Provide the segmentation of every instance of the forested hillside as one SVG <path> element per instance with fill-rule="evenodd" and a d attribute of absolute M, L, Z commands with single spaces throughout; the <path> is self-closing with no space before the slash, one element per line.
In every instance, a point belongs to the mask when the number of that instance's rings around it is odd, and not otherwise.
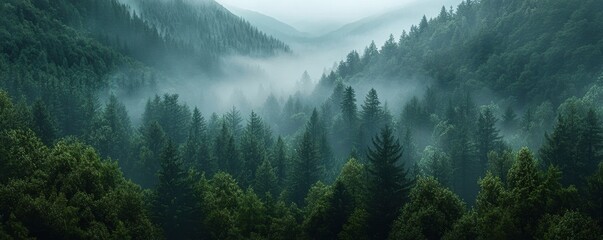
<path fill-rule="evenodd" d="M 429 21 L 425 18 L 397 41 L 392 38 L 380 49 L 372 43 L 362 55 L 353 52 L 332 71 L 324 75 L 313 93 L 269 94 L 262 105 L 247 113 L 234 107 L 218 112 L 201 112 L 200 106 L 219 102 L 184 102 L 176 92 L 145 97 L 144 107 L 126 106 L 123 96 L 153 89 L 175 69 L 164 65 L 187 52 L 193 66 L 220 54 L 243 53 L 260 56 L 287 47 L 261 34 L 240 19 L 231 17 L 212 2 L 195 5 L 186 1 L 137 0 L 130 8 L 113 0 L 79 1 L 45 1 L 7 0 L 0 4 L 0 129 L 0 239 L 414 239 L 602 239 L 603 233 L 603 75 L 601 3 L 593 0 L 467 1 Z M 396 87 L 395 81 L 419 81 L 427 87 L 404 98 L 386 98 L 378 86 Z M 207 43 L 236 32 L 253 39 Z M 183 31 L 188 25 L 209 26 L 205 30 Z M 310 82 L 307 72 L 301 79 Z"/>
<path fill-rule="evenodd" d="M 374 44 L 367 47 L 364 53 L 351 52 L 335 71 L 335 75 L 325 79 L 325 83 L 332 85 L 338 76 L 350 82 L 360 81 L 383 80 L 390 81 L 408 81 L 415 78 L 425 81 L 434 80 L 438 86 L 451 90 L 460 87 L 476 90 L 488 89 L 493 91 L 501 98 L 507 98 L 530 105 L 538 104 L 543 101 L 550 101 L 556 106 L 569 97 L 583 94 L 600 72 L 603 61 L 603 32 L 600 28 L 603 24 L 603 2 L 595 0 L 580 1 L 536 0 L 525 1 L 467 0 L 460 4 L 456 10 L 443 8 L 438 16 L 432 19 L 423 18 L 418 25 L 411 27 L 409 32 L 404 31 L 398 39 L 393 34 L 379 50 Z"/>
<path fill-rule="evenodd" d="M 254 56 L 271 56 L 279 53 L 290 52 L 289 47 L 280 41 L 264 34 L 244 20 L 234 15 L 223 7 L 212 0 L 199 1 L 183 0 L 168 1 L 156 0 L 130 0 L 129 2 L 134 10 L 141 15 L 144 20 L 157 28 L 162 35 L 171 36 L 181 42 L 191 45 L 198 51 L 209 51 L 215 54 L 240 54 Z"/>

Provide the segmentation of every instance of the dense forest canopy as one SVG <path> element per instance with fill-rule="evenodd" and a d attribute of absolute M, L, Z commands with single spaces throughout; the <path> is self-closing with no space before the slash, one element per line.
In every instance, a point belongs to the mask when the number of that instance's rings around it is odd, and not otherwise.
<path fill-rule="evenodd" d="M 238 106 L 207 113 L 202 106 L 218 104 L 218 100 L 203 102 L 186 101 L 178 92 L 164 91 L 165 86 L 182 84 L 182 76 L 220 76 L 222 71 L 242 71 L 220 59 L 231 56 L 268 60 L 292 52 L 286 44 L 265 34 L 213 1 L 114 0 L 58 1 L 4 0 L 0 5 L 0 117 L 0 239 L 468 239 L 601 239 L 603 235 L 603 12 L 603 2 L 595 0 L 464 1 L 455 8 L 442 7 L 439 16 L 421 19 L 397 40 L 392 36 L 380 48 L 373 42 L 361 53 L 352 50 L 339 64 L 324 73 L 314 88 L 310 75 L 304 71 L 294 94 L 265 89 L 261 104 L 248 111 Z M 421 86 L 409 95 L 393 98 L 382 91 L 402 84 Z M 209 88 L 210 82 L 198 80 L 198 89 Z"/>

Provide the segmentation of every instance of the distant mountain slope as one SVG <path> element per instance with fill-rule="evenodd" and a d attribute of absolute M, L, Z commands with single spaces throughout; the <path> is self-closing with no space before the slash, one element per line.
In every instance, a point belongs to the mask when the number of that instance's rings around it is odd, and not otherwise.
<path fill-rule="evenodd" d="M 382 36 L 383 40 L 391 33 L 399 34 L 405 27 L 413 23 L 424 15 L 434 15 L 438 13 L 434 11 L 434 5 L 438 4 L 448 6 L 460 2 L 456 0 L 438 0 L 437 2 L 431 1 L 420 1 L 412 2 L 401 7 L 391 9 L 385 12 L 366 17 L 342 26 L 335 30 L 325 34 L 318 38 L 321 41 L 340 41 L 343 39 L 351 37 L 367 37 Z"/>
<path fill-rule="evenodd" d="M 273 37 L 268 36 L 244 20 L 231 13 L 219 4 L 212 0 L 199 1 L 181 0 L 166 1 L 162 0 L 132 0 L 128 1 L 144 20 L 159 30 L 162 35 L 171 37 L 178 41 L 191 45 L 198 51 L 216 51 L 220 54 L 239 54 L 253 56 L 271 56 L 283 52 L 290 52 L 287 45 Z"/>
<path fill-rule="evenodd" d="M 603 12 L 603 0 L 512 0 L 503 2 L 494 0 L 471 1 L 467 0 L 459 5 L 455 13 L 443 8 L 438 17 L 429 20 L 425 19 L 402 35 L 399 41 L 392 37 L 378 50 L 375 45 L 367 47 L 362 56 L 352 51 L 331 75 L 323 78 L 322 82 L 328 85 L 333 84 L 340 76 L 348 81 L 363 81 L 371 79 L 435 79 L 439 86 L 451 88 L 490 89 L 502 97 L 529 103 L 547 101 L 557 104 L 568 97 L 582 94 L 601 71 L 603 66 Z"/>
<path fill-rule="evenodd" d="M 232 13 L 244 19 L 265 33 L 283 41 L 288 42 L 300 38 L 305 38 L 309 34 L 298 31 L 295 27 L 289 25 L 274 18 L 255 11 L 248 10 L 230 6 L 226 6 Z"/>

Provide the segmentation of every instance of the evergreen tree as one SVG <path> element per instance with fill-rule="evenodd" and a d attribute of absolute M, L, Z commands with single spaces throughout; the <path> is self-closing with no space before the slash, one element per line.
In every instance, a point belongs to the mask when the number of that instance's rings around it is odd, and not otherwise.
<path fill-rule="evenodd" d="M 506 109 L 503 116 L 502 121 L 502 125 L 504 128 L 505 129 L 512 129 L 516 127 L 517 117 L 513 108 L 509 105 Z"/>
<path fill-rule="evenodd" d="M 242 121 L 243 123 L 243 119 L 241 116 L 240 112 L 233 106 L 231 110 L 225 114 L 223 118 L 229 131 L 235 138 L 235 140 L 239 140 L 238 139 L 241 135 L 241 130 L 242 132 L 241 125 Z"/>
<path fill-rule="evenodd" d="M 368 228 L 372 239 L 385 239 L 389 234 L 393 221 L 398 215 L 402 206 L 406 201 L 410 187 L 411 181 L 406 177 L 407 173 L 403 166 L 397 163 L 402 155 L 402 149 L 398 141 L 394 138 L 392 130 L 388 125 L 381 130 L 381 134 L 373 139 L 373 147 L 368 150 L 367 157 L 369 162 L 370 184 L 369 190 L 370 194 L 368 203 L 369 221 Z"/>
<path fill-rule="evenodd" d="M 276 197 L 277 193 L 277 177 L 274 170 L 269 160 L 265 159 L 258 167 L 255 174 L 254 183 L 254 189 L 257 194 L 266 201 L 270 197 Z"/>
<path fill-rule="evenodd" d="M 497 120 L 490 108 L 485 108 L 479 115 L 477 124 L 476 139 L 478 159 L 480 165 L 480 169 L 481 173 L 485 172 L 488 167 L 488 153 L 493 150 L 497 149 L 501 144 L 501 137 L 499 136 L 499 132 L 495 125 Z"/>
<path fill-rule="evenodd" d="M 252 111 L 246 127 L 241 138 L 241 150 L 242 160 L 244 165 L 241 182 L 243 186 L 252 183 L 255 178 L 255 171 L 261 163 L 265 160 L 266 150 L 264 138 L 265 133 L 264 130 L 264 126 L 260 117 L 256 113 Z"/>
<path fill-rule="evenodd" d="M 418 179 L 416 186 L 411 190 L 409 203 L 405 205 L 400 216 L 396 220 L 388 239 L 442 239 L 445 233 L 450 230 L 455 222 L 463 216 L 464 212 L 464 207 L 462 201 L 453 193 L 441 185 L 432 177 Z"/>
<path fill-rule="evenodd" d="M 326 136 L 327 136 L 325 125 L 321 118 L 320 119 L 316 109 L 314 109 L 310 118 L 306 126 L 306 131 L 308 131 L 313 141 L 318 152 L 318 156 L 320 157 L 319 166 L 324 171 L 324 169 L 331 169 L 332 165 L 332 154 L 331 149 Z"/>
<path fill-rule="evenodd" d="M 56 123 L 51 114 L 47 109 L 44 103 L 40 99 L 34 103 L 32 108 L 33 122 L 33 129 L 40 138 L 45 145 L 51 145 L 55 139 L 58 136 Z"/>
<path fill-rule="evenodd" d="M 361 138 L 362 148 L 369 146 L 371 138 L 376 135 L 381 127 L 382 117 L 382 108 L 379 101 L 377 93 L 375 89 L 371 89 L 367 95 L 362 106 L 362 110 L 361 115 L 362 121 L 360 125 L 361 127 Z"/>
<path fill-rule="evenodd" d="M 160 168 L 160 156 L 167 141 L 165 134 L 161 126 L 155 120 L 146 128 L 143 137 L 143 146 L 140 147 L 140 157 L 138 167 L 139 171 L 133 171 L 133 175 L 138 179 L 137 183 L 147 188 L 155 187 L 157 183 L 156 174 Z"/>
<path fill-rule="evenodd" d="M 158 225 L 162 227 L 165 235 L 168 239 L 188 239 L 195 238 L 197 225 L 200 220 L 197 204 L 193 194 L 192 183 L 188 178 L 178 154 L 177 150 L 170 140 L 161 155 L 161 167 L 158 173 L 159 181 L 155 194 L 155 198 L 153 202 L 153 210 Z"/>
<path fill-rule="evenodd" d="M 282 137 L 279 136 L 275 145 L 272 150 L 271 161 L 274 166 L 275 170 L 275 174 L 277 178 L 277 185 L 282 188 L 284 185 L 285 181 L 288 177 L 287 173 L 289 166 L 289 159 L 287 155 L 286 147 Z"/>
<path fill-rule="evenodd" d="M 584 126 L 577 146 L 578 158 L 582 161 L 578 167 L 579 171 L 582 175 L 590 175 L 600 162 L 603 161 L 603 130 L 597 113 L 591 108 L 586 114 L 583 121 Z"/>
<path fill-rule="evenodd" d="M 551 135 L 545 134 L 545 142 L 540 150 L 540 156 L 546 165 L 550 166 L 554 166 L 560 169 L 563 174 L 562 183 L 567 185 L 572 184 L 576 185 L 581 182 L 581 176 L 580 165 L 584 164 L 586 159 L 580 159 L 578 151 L 578 142 L 580 142 L 580 136 L 583 131 L 583 124 L 576 108 L 573 106 L 564 114 L 560 114 L 557 122 Z"/>
<path fill-rule="evenodd" d="M 184 151 L 184 156 L 183 158 L 186 165 L 192 166 L 201 171 L 207 172 L 209 173 L 211 171 L 210 166 L 210 158 L 208 145 L 209 145 L 207 132 L 208 132 L 206 123 L 204 118 L 201 114 L 198 108 L 195 107 L 192 118 L 188 138 L 185 144 Z"/>
<path fill-rule="evenodd" d="M 309 130 L 307 128 L 296 150 L 296 157 L 294 162 L 290 180 L 291 194 L 291 200 L 299 205 L 303 205 L 305 196 L 312 185 L 322 178 L 320 166 L 320 156 L 316 144 L 313 140 Z"/>
<path fill-rule="evenodd" d="M 214 141 L 214 147 L 213 145 L 214 152 L 213 156 L 216 169 L 212 171 L 212 175 L 216 171 L 220 170 L 235 175 L 239 175 L 239 161 L 238 152 L 236 151 L 236 147 L 234 138 L 228 128 L 226 121 L 223 121 L 221 129 L 219 134 Z"/>
<path fill-rule="evenodd" d="M 128 168 L 128 170 L 133 167 L 131 162 L 127 162 L 130 156 L 129 150 L 130 148 L 130 139 L 132 132 L 131 124 L 125 106 L 119 102 L 116 96 L 112 95 L 105 107 L 104 111 L 100 112 L 100 118 L 95 125 L 96 128 L 92 134 L 91 139 L 95 146 L 100 152 L 101 156 L 119 160 L 123 167 Z"/>

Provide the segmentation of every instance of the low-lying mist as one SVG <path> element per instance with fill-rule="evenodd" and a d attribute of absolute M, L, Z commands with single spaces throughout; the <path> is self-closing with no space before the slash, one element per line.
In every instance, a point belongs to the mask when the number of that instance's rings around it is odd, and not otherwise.
<path fill-rule="evenodd" d="M 252 110 L 259 111 L 269 95 L 274 95 L 282 107 L 290 95 L 310 96 L 323 74 L 328 74 L 353 49 L 362 55 L 366 46 L 373 41 L 380 47 L 392 34 L 397 40 L 401 33 L 419 20 L 425 10 L 422 4 L 413 3 L 403 10 L 407 15 L 396 17 L 394 21 L 379 24 L 376 28 L 365 29 L 361 27 L 351 33 L 344 30 L 320 37 L 288 42 L 293 52 L 266 58 L 257 58 L 233 55 L 221 58 L 221 74 L 217 76 L 193 75 L 166 76 L 167 81 L 159 81 L 157 86 L 151 90 L 137 94 L 136 96 L 120 94 L 121 101 L 127 106 L 134 124 L 138 123 L 148 99 L 156 95 L 171 94 L 179 94 L 179 99 L 191 107 L 198 107 L 206 117 L 215 112 L 219 114 L 226 112 L 234 106 L 246 115 Z M 382 102 L 387 102 L 393 114 L 398 114 L 401 110 L 401 105 L 414 96 L 421 96 L 430 82 L 420 82 L 414 79 L 371 79 L 350 84 L 357 90 L 358 105 L 362 103 L 367 92 L 372 88 L 376 89 Z M 311 96 L 324 99 L 313 99 L 317 106 L 329 96 Z M 310 81 L 301 81 L 305 71 L 310 77 Z M 175 61 L 175 65 L 184 66 L 188 64 Z M 431 11 L 426 16 L 436 15 L 438 11 Z M 450 4 L 455 1 L 447 1 L 442 4 Z M 393 82 L 399 86 L 392 86 Z"/>

